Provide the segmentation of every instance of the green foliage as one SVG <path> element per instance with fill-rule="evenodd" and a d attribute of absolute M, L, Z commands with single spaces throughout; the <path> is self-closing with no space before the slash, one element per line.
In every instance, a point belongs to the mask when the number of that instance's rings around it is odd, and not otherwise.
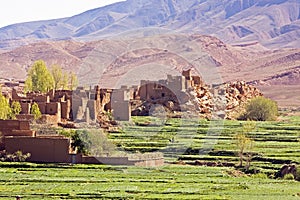
<path fill-rule="evenodd" d="M 245 123 L 244 123 L 241 130 L 234 136 L 235 143 L 238 150 L 239 159 L 240 163 L 239 166 L 243 166 L 244 154 L 246 154 L 246 169 L 248 170 L 250 166 L 251 158 L 252 156 L 250 152 L 253 148 L 254 144 L 254 140 L 247 136 L 251 131 L 255 129 L 256 126 L 255 123 L 249 121 Z"/>
<path fill-rule="evenodd" d="M 293 174 L 289 173 L 290 174 L 286 174 L 283 178 L 285 180 L 295 180 L 295 178 Z"/>
<path fill-rule="evenodd" d="M 11 114 L 10 118 L 12 119 L 16 119 L 16 115 L 20 114 L 21 110 L 22 110 L 21 107 L 20 103 L 16 101 L 13 101 L 11 105 L 11 112 L 10 116 Z"/>
<path fill-rule="evenodd" d="M 107 155 L 111 154 L 114 150 L 114 145 L 110 142 L 108 141 L 107 137 L 108 136 L 101 131 L 97 130 L 73 130 L 69 131 L 63 131 L 59 134 L 69 137 L 73 140 L 72 145 L 73 150 L 77 149 L 78 153 L 82 153 L 86 155 L 90 155 L 97 156 L 104 154 Z"/>
<path fill-rule="evenodd" d="M 42 114 L 39 108 L 37 103 L 33 103 L 33 105 L 31 107 L 30 114 L 34 115 L 34 119 L 37 120 L 41 118 Z"/>
<path fill-rule="evenodd" d="M 53 65 L 51 69 L 51 74 L 53 78 L 54 82 L 54 88 L 55 90 L 64 89 L 68 89 L 72 90 L 76 88 L 78 84 L 78 82 L 76 74 L 72 72 L 71 73 L 64 71 L 63 71 L 61 67 L 57 65 Z"/>
<path fill-rule="evenodd" d="M 299 164 L 296 168 L 296 175 L 295 179 L 298 181 L 300 181 L 300 167 Z"/>
<path fill-rule="evenodd" d="M 42 60 L 38 60 L 32 65 L 28 72 L 28 76 L 25 82 L 25 90 L 28 91 L 48 92 L 49 90 L 54 88 L 54 82 L 53 78 L 51 74 L 48 70 L 44 61 Z"/>
<path fill-rule="evenodd" d="M 28 72 L 28 76 L 25 82 L 25 90 L 26 92 L 31 91 L 43 92 L 43 93 L 47 92 L 52 89 L 58 90 L 61 89 L 67 89 L 72 90 L 76 88 L 78 84 L 78 80 L 76 74 L 72 72 L 68 73 L 70 72 L 63 71 L 61 67 L 57 65 L 53 65 L 50 71 L 48 71 L 47 67 L 44 61 L 42 60 L 37 60 L 32 66 L 29 70 Z"/>
<path fill-rule="evenodd" d="M 259 121 L 269 121 L 276 120 L 276 119 L 278 115 L 278 107 L 276 102 L 270 99 L 263 97 L 257 97 L 253 99 L 246 105 L 246 111 L 241 118 L 242 119 L 252 120 Z"/>
<path fill-rule="evenodd" d="M 255 178 L 264 179 L 268 179 L 268 178 L 267 174 L 261 173 L 256 173 L 258 174 L 254 174 L 250 177 Z"/>
<path fill-rule="evenodd" d="M 69 80 L 69 88 L 67 89 L 72 90 L 76 89 L 77 85 L 78 87 L 78 79 L 75 73 L 73 72 L 71 72 L 68 78 Z"/>
<path fill-rule="evenodd" d="M 11 115 L 12 111 L 10 107 L 8 99 L 3 96 L 1 91 L 0 93 L 0 119 L 9 119 Z"/>
<path fill-rule="evenodd" d="M 54 89 L 56 90 L 62 87 L 63 79 L 63 73 L 61 67 L 57 65 L 53 65 L 51 69 L 51 74 L 53 78 L 54 85 Z"/>
<path fill-rule="evenodd" d="M 30 159 L 31 154 L 29 153 L 23 154 L 22 151 L 18 151 L 12 154 L 9 154 L 5 152 L 7 151 L 4 151 L 0 152 L 0 161 L 3 162 L 25 162 L 29 157 Z"/>
<path fill-rule="evenodd" d="M 282 199 L 297 199 L 297 192 L 299 194 L 300 182 L 292 182 L 283 180 L 261 179 L 252 178 L 248 176 L 234 177 L 228 176 L 226 172 L 228 168 L 220 167 L 211 167 L 170 165 L 154 168 L 148 168 L 132 166 L 85 165 L 81 164 L 73 165 L 51 164 L 15 163 L 0 163 L 0 172 L 1 182 L 0 187 L 1 195 L 1 199 L 14 199 L 15 196 L 21 194 L 26 199 L 134 199 L 173 199 L 177 200 L 186 199 L 212 199 L 216 200 L 233 199 L 263 199 L 268 200 L 281 198 Z"/>

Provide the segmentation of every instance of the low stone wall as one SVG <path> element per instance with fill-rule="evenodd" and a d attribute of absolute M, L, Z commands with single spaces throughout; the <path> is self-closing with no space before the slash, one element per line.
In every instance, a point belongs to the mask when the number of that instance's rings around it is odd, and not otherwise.
<path fill-rule="evenodd" d="M 144 167 L 154 167 L 163 166 L 164 164 L 164 158 L 155 158 L 144 160 L 131 160 L 127 157 L 102 157 L 82 156 L 82 157 L 81 161 L 77 160 L 81 163 L 84 164 L 98 164 L 117 165 L 137 166 Z"/>
<path fill-rule="evenodd" d="M 60 121 L 60 117 L 57 115 L 53 115 L 43 114 L 39 120 L 37 121 L 38 123 L 51 124 L 58 124 Z M 34 119 L 34 115 L 30 114 L 21 114 L 16 116 L 18 120 L 24 120 L 33 121 Z"/>

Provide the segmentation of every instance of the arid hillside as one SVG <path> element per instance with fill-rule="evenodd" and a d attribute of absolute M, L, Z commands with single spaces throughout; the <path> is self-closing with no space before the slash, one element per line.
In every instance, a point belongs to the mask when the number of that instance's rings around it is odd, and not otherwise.
<path fill-rule="evenodd" d="M 130 31 L 149 28 L 160 28 L 164 31 L 180 33 L 195 33 L 216 36 L 226 43 L 235 44 L 258 42 L 271 49 L 284 48 L 300 47 L 300 0 L 199 0 L 128 0 L 100 8 L 93 9 L 77 15 L 65 18 L 16 24 L 0 28 L 0 48 L 12 48 L 35 41 L 76 39 L 77 40 L 94 40 L 124 33 Z"/>
<path fill-rule="evenodd" d="M 212 36 L 194 35 L 163 35 L 137 38 L 125 37 L 89 42 L 66 41 L 46 42 L 41 42 L 20 47 L 13 50 L 0 52 L 0 77 L 4 78 L 25 79 L 29 67 L 36 60 L 41 59 L 45 60 L 49 68 L 54 64 L 60 65 L 66 70 L 76 71 L 82 85 L 90 85 L 99 84 L 103 87 L 117 87 L 128 84 L 137 84 L 140 80 L 149 79 L 155 80 L 164 78 L 169 74 L 179 74 L 185 69 L 193 68 L 193 72 L 201 75 L 205 81 L 211 84 L 237 80 L 244 80 L 258 86 L 267 95 L 278 101 L 280 106 L 300 106 L 300 102 L 294 99 L 299 98 L 299 92 L 300 62 L 300 49 L 269 50 L 256 43 L 244 45 L 229 45 Z"/>

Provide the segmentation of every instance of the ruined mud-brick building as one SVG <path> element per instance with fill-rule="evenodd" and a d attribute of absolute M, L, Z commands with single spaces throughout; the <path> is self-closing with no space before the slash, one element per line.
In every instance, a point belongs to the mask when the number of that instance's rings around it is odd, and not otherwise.
<path fill-rule="evenodd" d="M 33 117 L 30 112 L 32 107 L 33 103 L 37 103 L 40 110 L 42 114 L 42 118 L 41 121 L 51 124 L 56 124 L 64 119 L 70 119 L 71 110 L 72 92 L 67 90 L 61 91 L 56 91 L 52 90 L 45 94 L 33 92 L 30 92 L 25 95 L 18 94 L 16 90 L 12 90 L 11 101 L 18 101 L 21 106 L 21 113 L 16 117 L 19 119 L 28 120 L 32 120 Z"/>
<path fill-rule="evenodd" d="M 14 152 L 20 151 L 25 154 L 26 153 L 30 153 L 30 157 L 27 161 L 31 162 L 44 163 L 67 163 L 96 164 L 125 165 L 130 165 L 150 167 L 155 167 L 160 166 L 164 164 L 164 160 L 162 156 L 150 157 L 144 157 L 140 159 L 132 159 L 129 157 L 105 157 L 85 156 L 81 154 L 77 153 L 76 149 L 74 150 L 71 145 L 71 139 L 63 136 L 57 135 L 39 135 L 30 129 L 30 125 L 29 121 L 13 120 L 0 120 L 0 134 L 1 132 L 0 141 L 0 151 L 4 150 L 9 154 L 16 153 Z"/>
<path fill-rule="evenodd" d="M 232 119 L 240 112 L 246 102 L 250 99 L 262 95 L 258 89 L 241 81 L 230 83 L 226 83 L 218 85 L 206 85 L 200 76 L 193 76 L 190 69 L 186 71 L 183 71 L 181 76 L 174 76 L 168 75 L 167 79 L 156 81 L 150 81 L 142 80 L 140 85 L 131 88 L 123 87 L 117 92 L 122 92 L 122 95 L 116 95 L 120 101 L 125 105 L 122 106 L 123 112 L 126 116 L 119 117 L 125 120 L 128 118 L 127 113 L 127 104 L 129 100 L 132 115 L 149 115 L 153 106 L 156 105 L 161 105 L 169 112 L 177 112 L 182 114 L 184 112 L 190 114 L 192 113 L 204 118 L 223 118 Z M 124 95 L 126 100 L 127 101 L 122 101 Z M 114 111 L 118 110 L 111 106 Z"/>
<path fill-rule="evenodd" d="M 142 80 L 139 86 L 123 86 L 118 89 L 101 89 L 100 86 L 91 87 L 87 89 L 80 87 L 73 91 L 63 90 L 56 91 L 52 90 L 45 94 L 31 92 L 24 95 L 20 95 L 14 90 L 12 91 L 11 100 L 20 102 L 22 109 L 21 113 L 17 119 L 31 119 L 34 117 L 30 113 L 31 107 L 33 103 L 37 103 L 43 115 L 41 121 L 50 124 L 56 124 L 60 122 L 69 121 L 93 123 L 101 120 L 101 113 L 108 112 L 112 112 L 114 119 L 117 120 L 126 121 L 130 119 L 132 115 L 149 115 L 155 105 L 160 105 L 164 107 L 167 112 L 192 114 L 192 113 L 204 118 L 226 118 L 230 119 L 234 118 L 248 100 L 261 94 L 256 88 L 241 81 L 210 86 L 205 84 L 201 77 L 192 75 L 191 70 L 181 72 L 183 74 L 179 76 L 174 76 L 168 75 L 165 80 L 152 81 Z"/>
<path fill-rule="evenodd" d="M 16 101 L 20 102 L 21 106 L 21 112 L 19 116 L 18 114 L 18 119 L 30 120 L 34 117 L 30 113 L 33 103 L 37 103 L 40 110 L 42 114 L 42 118 L 40 121 L 50 124 L 56 124 L 63 121 L 90 122 L 96 121 L 98 113 L 101 112 L 110 100 L 110 95 L 111 91 L 102 89 L 97 86 L 95 88 L 91 88 L 87 90 L 81 87 L 80 87 L 73 91 L 67 90 L 52 90 L 45 94 L 41 93 L 33 92 L 26 93 L 26 95 L 19 94 L 13 89 L 11 96 L 11 101 Z"/>

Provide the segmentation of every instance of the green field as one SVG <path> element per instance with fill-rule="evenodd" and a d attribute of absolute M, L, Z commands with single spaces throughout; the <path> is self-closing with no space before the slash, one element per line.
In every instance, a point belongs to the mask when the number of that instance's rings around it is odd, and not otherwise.
<path fill-rule="evenodd" d="M 21 195 L 25 199 L 142 199 L 271 199 L 300 199 L 300 182 L 275 178 L 276 173 L 283 164 L 300 163 L 300 117 L 289 117 L 277 122 L 258 122 L 255 129 L 248 134 L 255 142 L 252 150 L 253 156 L 251 167 L 257 174 L 245 174 L 235 169 L 234 165 L 238 164 L 237 150 L 235 146 L 234 136 L 246 122 L 234 121 L 225 121 L 224 124 L 202 120 L 170 119 L 163 123 L 158 119 L 146 117 L 136 117 L 133 123 L 124 123 L 120 132 L 109 133 L 109 138 L 121 151 L 132 152 L 164 152 L 166 163 L 164 167 L 150 168 L 145 168 L 130 166 L 80 165 L 64 165 L 17 163 L 0 163 L 0 199 L 12 199 L 17 195 Z M 196 166 L 195 161 L 205 163 L 217 163 L 219 167 Z M 223 167 L 229 164 L 233 167 Z M 173 164 L 171 163 L 180 163 L 186 165 Z"/>
<path fill-rule="evenodd" d="M 282 180 L 266 179 L 265 177 L 253 176 L 247 176 L 235 177 L 231 175 L 235 172 L 230 168 L 222 168 L 173 165 L 168 165 L 158 168 L 146 168 L 119 166 L 83 165 L 68 166 L 25 164 L 13 164 L 2 163 L 0 170 L 0 199 L 13 199 L 14 196 L 20 195 L 25 199 L 94 199 L 98 198 L 115 199 L 265 199 L 300 199 L 300 182 Z"/>

